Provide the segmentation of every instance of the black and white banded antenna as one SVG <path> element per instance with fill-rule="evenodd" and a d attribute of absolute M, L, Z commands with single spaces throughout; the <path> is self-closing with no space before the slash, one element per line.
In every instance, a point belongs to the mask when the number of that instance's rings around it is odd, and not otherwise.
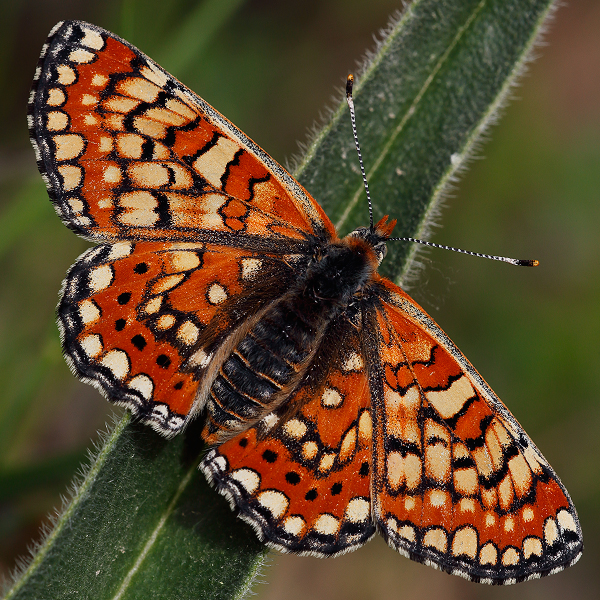
<path fill-rule="evenodd" d="M 391 237 L 386 241 L 404 241 L 421 244 L 429 247 L 447 250 L 455 252 L 488 259 L 504 262 L 518 266 L 539 266 L 539 260 L 517 259 L 470 251 L 410 237 Z M 369 188 L 364 166 L 358 138 L 352 90 L 354 81 L 354 76 L 350 73 L 347 78 L 346 87 L 346 97 L 351 116 L 352 130 L 359 161 L 361 173 L 367 198 L 370 222 L 370 230 L 374 232 L 374 226 L 372 204 Z"/>

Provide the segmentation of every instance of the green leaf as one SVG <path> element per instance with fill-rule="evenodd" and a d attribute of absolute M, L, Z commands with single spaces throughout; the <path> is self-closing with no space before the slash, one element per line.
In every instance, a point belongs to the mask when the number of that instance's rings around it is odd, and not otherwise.
<path fill-rule="evenodd" d="M 244 595 L 262 565 L 265 553 L 251 529 L 239 522 L 196 472 L 201 453 L 198 423 L 175 440 L 165 441 L 147 428 L 131 424 L 127 416 L 115 428 L 38 551 L 6 598 L 23 599 L 78 597 L 101 598 L 238 598 Z M 425 234 L 444 188 L 462 166 L 479 135 L 491 121 L 526 58 L 541 25 L 554 4 L 548 0 L 423 0 L 414 2 L 392 27 L 364 68 L 355 90 L 359 131 L 377 219 L 385 213 L 399 219 L 396 234 L 416 236 Z M 368 219 L 346 107 L 341 102 L 296 169 L 301 182 L 316 196 L 344 234 Z M 382 267 L 386 274 L 399 280 L 405 278 L 415 249 L 404 244 L 389 243 L 389 255 Z"/>

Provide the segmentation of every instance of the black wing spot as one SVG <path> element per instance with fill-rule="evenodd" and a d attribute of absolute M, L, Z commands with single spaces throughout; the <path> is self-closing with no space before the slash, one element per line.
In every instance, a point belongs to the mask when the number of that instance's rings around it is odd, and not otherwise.
<path fill-rule="evenodd" d="M 131 297 L 131 293 L 129 292 L 125 292 L 120 294 L 117 298 L 117 302 L 121 305 L 125 305 L 126 304 L 130 301 Z"/>
<path fill-rule="evenodd" d="M 165 369 L 169 367 L 171 363 L 171 359 L 167 356 L 164 354 L 162 354 L 157 357 L 156 362 L 159 366 Z"/>
<path fill-rule="evenodd" d="M 141 334 L 136 334 L 131 340 L 132 344 L 139 350 L 141 351 L 146 347 L 147 343 L 145 339 Z"/>
<path fill-rule="evenodd" d="M 263 459 L 267 462 L 270 463 L 274 463 L 277 459 L 278 458 L 277 453 L 271 450 L 265 450 L 262 455 Z"/>

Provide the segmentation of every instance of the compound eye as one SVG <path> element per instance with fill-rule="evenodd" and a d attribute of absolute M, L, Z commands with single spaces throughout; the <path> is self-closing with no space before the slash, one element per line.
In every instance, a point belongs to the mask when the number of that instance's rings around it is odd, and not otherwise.
<path fill-rule="evenodd" d="M 380 264 L 387 254 L 387 246 L 385 242 L 380 242 L 374 246 L 374 250 L 377 255 Z"/>

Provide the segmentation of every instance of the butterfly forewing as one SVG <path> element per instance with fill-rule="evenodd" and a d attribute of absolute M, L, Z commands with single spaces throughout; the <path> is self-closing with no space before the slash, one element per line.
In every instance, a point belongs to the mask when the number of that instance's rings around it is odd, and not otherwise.
<path fill-rule="evenodd" d="M 58 310 L 64 352 L 75 373 L 164 435 L 174 435 L 199 413 L 206 413 L 203 438 L 211 447 L 200 466 L 207 477 L 267 543 L 280 550 L 329 557 L 357 548 L 379 530 L 390 545 L 411 558 L 477 582 L 511 583 L 559 571 L 579 559 L 583 543 L 576 512 L 564 487 L 522 428 L 451 341 L 407 294 L 375 273 L 394 225 L 383 220 L 371 229 L 360 228 L 341 241 L 320 206 L 293 178 L 224 117 L 130 44 L 93 24 L 71 21 L 57 24 L 43 49 L 29 105 L 29 126 L 38 164 L 57 212 L 70 229 L 101 244 L 83 254 L 68 272 Z"/>
<path fill-rule="evenodd" d="M 93 239 L 197 240 L 221 236 L 242 246 L 249 236 L 258 236 L 275 244 L 279 238 L 304 239 L 308 233 L 327 239 L 335 235 L 333 227 L 319 206 L 284 170 L 221 115 L 129 43 L 91 24 L 64 21 L 55 27 L 44 50 L 30 104 L 30 126 L 39 164 L 60 217 L 77 232 Z"/>
<path fill-rule="evenodd" d="M 386 291 L 381 293 L 382 302 L 377 313 L 377 328 L 380 344 L 373 398 L 374 423 L 373 492 L 374 515 L 378 526 L 391 545 L 412 558 L 468 578 L 496 583 L 522 580 L 564 568 L 580 556 L 581 534 L 575 510 L 566 491 L 548 464 L 514 418 L 464 357 L 429 317 L 404 292 L 385 281 Z"/>

